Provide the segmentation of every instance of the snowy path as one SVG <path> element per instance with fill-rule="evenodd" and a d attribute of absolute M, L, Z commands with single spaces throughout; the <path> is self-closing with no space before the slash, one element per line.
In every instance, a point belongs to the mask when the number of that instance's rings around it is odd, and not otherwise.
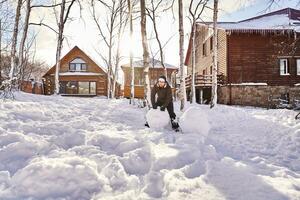
<path fill-rule="evenodd" d="M 0 199 L 6 200 L 11 199 L 64 199 L 68 200 L 91 199 L 155 199 L 256 200 L 300 200 L 300 123 L 293 120 L 294 112 L 283 110 L 270 110 L 221 106 L 211 111 L 206 106 L 199 106 L 208 117 L 211 129 L 204 143 L 200 134 L 179 134 L 167 129 L 161 131 L 144 128 L 144 110 L 136 107 L 130 106 L 126 100 L 115 100 L 57 97 L 37 96 L 19 93 L 15 102 L 0 102 Z"/>

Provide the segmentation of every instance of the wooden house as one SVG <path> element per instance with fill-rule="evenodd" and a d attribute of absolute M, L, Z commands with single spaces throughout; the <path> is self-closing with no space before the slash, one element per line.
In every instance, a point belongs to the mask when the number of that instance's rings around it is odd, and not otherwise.
<path fill-rule="evenodd" d="M 107 96 L 107 74 L 105 69 L 100 66 L 93 60 L 83 51 L 78 47 L 76 46 L 68 52 L 60 61 L 61 65 L 59 73 L 60 91 L 60 95 L 81 96 Z M 50 95 L 54 93 L 54 89 L 55 85 L 54 83 L 55 65 L 49 69 L 43 77 L 44 89 L 46 95 Z M 116 94 L 118 96 L 120 88 L 120 84 L 117 83 Z"/>
<path fill-rule="evenodd" d="M 134 62 L 133 62 L 135 78 L 134 89 L 134 94 L 135 98 L 144 98 L 144 75 L 143 60 L 139 60 Z M 160 75 L 164 75 L 164 69 L 159 60 L 153 59 L 149 59 L 151 60 L 150 64 L 149 73 L 150 84 L 152 88 L 155 83 L 156 83 Z M 121 66 L 122 69 L 124 73 L 124 97 L 129 98 L 130 96 L 131 71 L 129 64 L 126 64 Z M 166 63 L 164 64 L 167 70 L 167 80 L 174 91 L 175 89 L 175 83 L 176 79 L 175 78 L 176 74 L 175 74 L 178 68 L 169 64 Z"/>
<path fill-rule="evenodd" d="M 218 91 L 220 103 L 245 105 L 264 106 L 267 104 L 270 97 L 279 97 L 284 93 L 288 93 L 294 98 L 299 98 L 300 68 L 300 10 L 288 8 L 258 16 L 238 22 L 218 22 L 217 26 L 218 40 L 218 45 L 217 49 L 218 57 L 218 70 L 219 86 Z M 210 101 L 211 87 L 213 37 L 212 22 L 202 22 L 197 24 L 196 37 L 196 91 L 198 103 L 204 100 Z M 191 74 L 192 45 L 190 41 L 185 63 L 188 67 L 188 74 Z M 187 79 L 188 91 L 190 88 L 190 75 Z"/>

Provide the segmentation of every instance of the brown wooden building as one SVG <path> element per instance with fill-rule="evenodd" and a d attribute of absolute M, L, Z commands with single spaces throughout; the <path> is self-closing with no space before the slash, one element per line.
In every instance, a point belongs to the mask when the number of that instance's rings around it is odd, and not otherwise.
<path fill-rule="evenodd" d="M 218 74 L 223 77 L 218 91 L 220 103 L 265 106 L 270 96 L 278 97 L 285 93 L 290 93 L 292 98 L 299 98 L 300 68 L 300 10 L 288 8 L 258 16 L 238 22 L 218 22 Z M 212 71 L 212 22 L 197 23 L 196 40 L 196 67 L 198 84 L 197 86 L 198 102 L 205 97 L 209 102 L 211 89 L 210 78 L 205 81 L 203 77 L 211 77 Z M 188 67 L 188 73 L 191 74 L 191 42 L 190 42 L 185 62 Z"/>
<path fill-rule="evenodd" d="M 76 46 L 68 52 L 61 60 L 61 65 L 59 73 L 60 91 L 60 95 L 83 96 L 107 96 L 107 75 L 106 71 L 97 64 L 83 51 L 78 47 Z M 44 80 L 44 90 L 46 95 L 50 95 L 54 93 L 54 83 L 55 65 L 47 71 L 47 73 L 43 76 Z M 118 94 L 120 89 L 120 85 L 118 84 L 116 93 Z"/>
<path fill-rule="evenodd" d="M 133 62 L 135 78 L 134 88 L 134 92 L 135 98 L 144 98 L 144 83 L 143 60 L 139 60 L 134 62 Z M 164 70 L 161 64 L 161 62 L 155 59 L 151 59 L 149 71 L 149 76 L 151 88 L 156 83 L 160 75 L 164 75 Z M 129 98 L 130 96 L 131 71 L 129 64 L 125 64 L 127 65 L 122 65 L 121 67 L 124 73 L 124 97 Z M 175 84 L 176 80 L 175 76 L 176 76 L 175 72 L 176 72 L 178 68 L 169 64 L 166 63 L 164 64 L 167 70 L 167 80 L 172 88 L 175 90 Z"/>

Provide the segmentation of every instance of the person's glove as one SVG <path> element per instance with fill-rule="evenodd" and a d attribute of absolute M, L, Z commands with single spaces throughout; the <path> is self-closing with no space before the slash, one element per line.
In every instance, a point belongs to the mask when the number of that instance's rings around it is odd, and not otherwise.
<path fill-rule="evenodd" d="M 165 107 L 163 106 L 161 106 L 160 109 L 161 111 L 165 111 Z"/>
<path fill-rule="evenodd" d="M 153 109 L 157 109 L 157 105 L 155 103 L 153 106 Z"/>

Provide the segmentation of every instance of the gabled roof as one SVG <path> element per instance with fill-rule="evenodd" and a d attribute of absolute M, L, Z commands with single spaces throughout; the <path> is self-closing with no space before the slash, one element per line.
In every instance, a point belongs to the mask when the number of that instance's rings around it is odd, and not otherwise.
<path fill-rule="evenodd" d="M 80 53 L 81 54 L 87 57 L 94 65 L 98 67 L 100 71 L 104 71 L 102 72 L 107 73 L 106 70 L 99 65 L 92 59 L 82 50 L 77 46 L 74 46 L 69 52 L 60 59 L 61 61 L 63 60 L 75 51 L 78 50 Z M 43 77 L 47 75 L 55 73 L 55 69 L 56 65 L 55 65 L 49 69 L 43 76 Z"/>
<path fill-rule="evenodd" d="M 290 8 L 287 8 L 261 15 L 257 16 L 247 19 L 236 22 L 218 22 L 218 28 L 221 28 L 230 31 L 234 31 L 242 30 L 240 31 L 251 30 L 264 30 L 268 31 L 275 30 L 289 30 L 297 32 L 300 32 L 300 10 L 298 10 Z M 212 25 L 212 22 L 200 22 L 198 24 Z"/>
<path fill-rule="evenodd" d="M 163 67 L 160 61 L 156 59 L 150 58 L 150 68 L 163 68 Z M 142 68 L 143 66 L 143 60 L 138 60 L 133 62 L 133 67 L 138 68 Z M 177 70 L 178 68 L 178 67 L 171 65 L 167 63 L 164 63 L 165 67 L 168 69 L 172 69 Z M 126 65 L 122 65 L 122 67 L 130 67 L 130 64 L 124 64 Z"/>

